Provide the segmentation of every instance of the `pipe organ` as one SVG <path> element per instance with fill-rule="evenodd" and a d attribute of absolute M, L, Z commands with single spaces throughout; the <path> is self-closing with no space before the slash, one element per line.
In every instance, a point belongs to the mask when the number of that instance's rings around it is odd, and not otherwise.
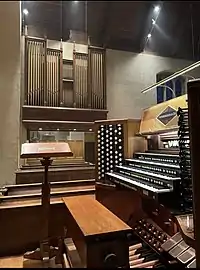
<path fill-rule="evenodd" d="M 46 39 L 35 38 L 29 37 L 25 37 L 25 99 L 24 101 L 25 105 L 36 106 L 44 106 L 57 107 L 62 106 L 80 108 L 106 109 L 106 95 L 105 72 L 105 50 L 102 48 L 88 47 L 88 53 L 81 53 L 74 50 L 73 55 L 73 60 L 69 60 L 63 59 L 63 52 L 62 50 L 47 48 L 47 43 Z"/>
<path fill-rule="evenodd" d="M 129 133 L 133 141 L 140 137 L 140 145 L 132 147 L 128 138 L 125 134 L 129 128 L 122 120 L 109 120 L 100 123 L 96 122 L 96 134 L 97 138 L 96 151 L 97 155 L 96 164 L 96 199 L 119 217 L 133 229 L 133 235 L 130 241 L 130 249 L 134 248 L 134 253 L 129 254 L 129 262 L 131 268 L 159 268 L 184 267 L 191 268 L 196 265 L 194 240 L 194 231 L 190 221 L 192 217 L 191 213 L 192 209 L 192 186 L 190 168 L 190 155 L 189 144 L 188 119 L 184 96 L 155 106 L 144 112 L 140 127 L 137 132 L 130 131 Z M 121 153 L 121 160 L 115 157 L 111 150 Z M 116 148 L 119 144 L 119 139 L 121 150 Z M 126 149 L 129 149 L 129 155 L 127 155 Z M 115 145 L 114 149 L 109 147 Z M 144 144 L 149 148 L 145 149 Z M 123 137 L 120 136 L 122 131 Z M 116 165 L 111 167 L 112 164 Z"/>

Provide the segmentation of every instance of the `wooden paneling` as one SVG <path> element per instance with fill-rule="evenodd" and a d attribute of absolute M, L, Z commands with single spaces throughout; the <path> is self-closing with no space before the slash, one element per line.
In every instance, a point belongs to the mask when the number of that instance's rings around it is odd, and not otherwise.
<path fill-rule="evenodd" d="M 72 141 L 68 141 L 68 143 L 73 154 L 74 155 L 70 158 L 74 159 L 72 158 L 84 159 L 84 144 L 83 140 L 78 140 L 74 141 L 70 140 Z"/>
<path fill-rule="evenodd" d="M 49 171 L 49 180 L 50 182 L 63 181 L 73 180 L 90 179 L 95 178 L 95 170 L 94 166 L 87 166 L 85 167 L 80 167 L 62 168 L 56 169 L 58 168 L 50 168 Z M 31 170 L 18 170 L 16 173 L 16 184 L 24 184 L 35 183 L 39 183 L 43 182 L 44 174 L 44 170 L 42 169 L 33 169 Z"/>
<path fill-rule="evenodd" d="M 69 121 L 54 121 L 36 120 L 23 120 L 22 122 L 27 129 L 30 130 L 36 131 L 40 129 L 38 128 L 42 128 L 43 132 L 44 130 L 49 131 L 49 130 L 53 131 L 57 131 L 58 128 L 61 131 L 67 131 L 75 129 L 78 131 L 83 131 L 88 132 L 89 129 L 93 129 L 94 123 L 92 122 L 87 122 Z"/>
<path fill-rule="evenodd" d="M 89 122 L 93 122 L 96 120 L 100 120 L 107 119 L 107 110 L 98 110 L 70 108 L 53 108 L 49 107 L 31 106 L 25 106 L 25 104 L 22 108 L 22 120 L 32 120 L 36 121 L 36 120 L 57 121 L 70 121 Z"/>
<path fill-rule="evenodd" d="M 121 220 L 95 199 L 89 196 L 78 196 L 76 197 L 72 197 L 62 198 L 66 206 L 66 209 L 69 214 L 69 218 L 68 227 L 70 236 L 73 240 L 81 258 L 83 263 L 83 267 L 103 267 L 105 262 L 104 260 L 107 255 L 112 254 L 116 254 L 118 261 L 118 266 L 128 266 L 128 242 L 127 235 L 132 229 Z M 88 217 L 90 218 L 90 222 L 88 222 Z M 121 251 L 118 249 L 121 245 Z"/>
<path fill-rule="evenodd" d="M 85 142 L 85 148 L 84 146 L 85 150 L 84 148 L 85 152 L 85 161 L 88 162 L 95 164 L 95 142 Z"/>
<path fill-rule="evenodd" d="M 15 254 L 22 254 L 28 250 L 32 250 L 39 246 L 41 226 L 42 212 L 42 208 L 40 204 L 32 203 L 32 207 L 27 201 L 27 206 L 21 207 L 16 207 L 16 204 L 14 208 L 0 209 L 0 216 L 1 220 L 0 227 L 0 237 L 1 241 L 0 250 L 0 256 L 5 256 Z M 67 216 L 65 206 L 61 202 L 56 204 L 51 204 L 50 221 L 50 237 L 56 236 L 63 235 L 63 229 L 67 222 Z"/>
<path fill-rule="evenodd" d="M 165 111 L 169 107 L 177 111 L 178 107 L 186 108 L 187 106 L 187 95 L 183 95 L 183 96 L 178 97 L 162 103 L 156 105 L 144 110 L 143 113 L 141 121 L 140 129 L 140 133 L 144 134 L 147 133 L 153 133 L 158 132 L 175 129 L 178 129 L 177 120 L 178 122 L 177 116 L 173 117 L 171 121 L 169 121 L 166 125 L 161 122 L 158 118 L 160 114 Z"/>

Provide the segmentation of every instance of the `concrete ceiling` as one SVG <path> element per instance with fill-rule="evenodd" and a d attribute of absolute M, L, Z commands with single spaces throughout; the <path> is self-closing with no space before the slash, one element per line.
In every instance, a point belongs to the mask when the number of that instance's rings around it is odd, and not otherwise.
<path fill-rule="evenodd" d="M 108 48 L 137 52 L 147 51 L 153 53 L 164 56 L 195 60 L 199 59 L 200 41 L 200 15 L 200 2 L 196 1 L 166 1 L 162 2 L 154 1 L 63 1 L 24 1 L 22 4 L 22 9 L 26 8 L 29 12 L 28 16 L 23 16 L 26 24 L 35 26 L 39 29 L 44 29 L 49 39 L 58 39 L 68 40 L 70 30 L 74 30 L 88 33 L 92 45 L 101 46 Z M 152 31 L 152 18 L 156 17 L 154 9 L 155 5 L 160 5 L 161 9 L 158 17 Z M 146 37 L 151 30 L 151 38 L 147 41 Z"/>

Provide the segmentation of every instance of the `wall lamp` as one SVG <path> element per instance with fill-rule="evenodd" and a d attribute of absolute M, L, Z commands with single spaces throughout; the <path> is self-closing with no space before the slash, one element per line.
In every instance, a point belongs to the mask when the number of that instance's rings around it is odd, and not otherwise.
<path fill-rule="evenodd" d="M 182 69 L 183 70 L 178 71 L 164 79 L 146 88 L 141 91 L 141 93 L 146 93 L 151 90 L 155 88 L 156 87 L 160 86 L 165 83 L 182 75 L 200 66 L 200 61 L 198 61 L 196 62 L 191 65 L 187 67 Z"/>

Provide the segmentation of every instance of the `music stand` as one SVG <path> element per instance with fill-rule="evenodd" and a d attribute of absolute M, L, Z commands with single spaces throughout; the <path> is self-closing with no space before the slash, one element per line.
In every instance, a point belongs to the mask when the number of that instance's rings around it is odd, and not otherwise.
<path fill-rule="evenodd" d="M 52 157 L 61 157 L 74 156 L 70 149 L 68 143 L 59 142 L 57 143 L 52 142 L 50 143 L 26 143 L 22 144 L 21 154 L 21 158 L 41 158 L 40 161 L 45 170 L 44 173 L 44 180 L 42 184 L 42 225 L 41 223 L 42 231 L 42 238 L 40 242 L 40 248 L 34 251 L 29 253 L 25 253 L 24 257 L 28 259 L 38 260 L 42 260 L 45 264 L 49 263 L 49 259 L 55 256 L 57 252 L 54 248 L 49 246 L 49 231 L 50 197 L 50 184 L 48 180 L 48 169 L 52 162 Z"/>

